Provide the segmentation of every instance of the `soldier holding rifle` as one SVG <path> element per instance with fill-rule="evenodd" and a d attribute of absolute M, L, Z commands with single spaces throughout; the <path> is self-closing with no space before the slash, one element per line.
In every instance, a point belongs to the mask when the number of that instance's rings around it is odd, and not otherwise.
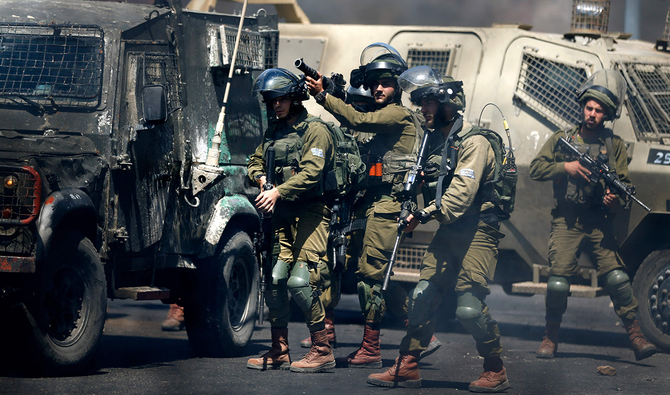
<path fill-rule="evenodd" d="M 269 273 L 265 300 L 269 310 L 269 320 L 271 324 L 272 348 L 260 357 L 249 359 L 246 367 L 259 370 L 274 369 L 289 369 L 295 372 L 318 372 L 335 367 L 335 361 L 327 337 L 324 320 L 324 309 L 317 290 L 320 278 L 317 265 L 325 257 L 330 215 L 330 211 L 323 198 L 326 175 L 334 167 L 334 146 L 330 131 L 319 122 L 305 122 L 309 115 L 301 103 L 309 97 L 303 80 L 285 69 L 270 69 L 263 72 L 255 82 L 253 91 L 261 94 L 270 114 L 275 114 L 261 144 L 250 158 L 248 165 L 249 175 L 262 189 L 256 200 L 256 206 L 262 213 L 272 213 L 272 228 L 274 235 L 271 264 L 264 268 Z M 293 298 L 304 313 L 312 343 L 310 351 L 299 361 L 291 363 L 288 345 L 288 326 L 290 312 L 287 290 L 291 292 Z M 274 172 L 277 184 L 275 188 L 265 189 L 267 151 L 274 146 L 275 156 Z"/>
<path fill-rule="evenodd" d="M 338 364 L 347 367 L 381 367 L 380 334 L 380 324 L 385 313 L 388 299 L 396 300 L 392 303 L 406 303 L 407 295 L 403 288 L 391 282 L 388 292 L 382 293 L 382 282 L 393 248 L 397 232 L 397 223 L 400 211 L 405 175 L 415 162 L 423 132 L 420 120 L 418 127 L 412 112 L 401 104 L 401 93 L 396 79 L 407 67 L 400 54 L 391 46 L 381 43 L 374 43 L 365 48 L 361 56 L 361 67 L 353 71 L 350 83 L 355 87 L 363 86 L 370 88 L 376 104 L 376 110 L 371 112 L 360 112 L 336 97 L 332 90 L 324 90 L 323 79 L 306 78 L 310 92 L 321 105 L 334 116 L 343 126 L 355 131 L 374 134 L 365 151 L 361 153 L 368 158 L 369 175 L 364 198 L 358 212 L 364 212 L 367 223 L 363 239 L 363 251 L 360 258 L 357 273 L 359 280 L 357 287 L 362 310 L 366 320 L 363 340 L 358 350 L 343 358 L 338 358 Z"/>
<path fill-rule="evenodd" d="M 558 337 L 562 316 L 567 308 L 567 300 L 572 276 L 578 273 L 578 258 L 582 251 L 587 253 L 597 268 L 598 274 L 608 291 L 616 313 L 622 320 L 629 335 L 631 346 L 638 361 L 656 353 L 656 348 L 645 340 L 636 317 L 638 305 L 622 260 L 617 251 L 618 247 L 613 230 L 614 211 L 622 204 L 629 205 L 629 198 L 626 193 L 631 190 L 627 164 L 628 159 L 624 142 L 604 125 L 604 121 L 613 121 L 619 117 L 626 90 L 626 82 L 618 71 L 606 69 L 594 73 L 579 90 L 577 99 L 580 105 L 582 120 L 578 125 L 567 131 L 559 130 L 546 142 L 530 165 L 531 179 L 538 181 L 553 181 L 553 188 L 556 205 L 552 212 L 552 221 L 549 245 L 550 276 L 547 282 L 546 307 L 546 327 L 544 339 L 537 353 L 537 358 L 554 358 L 558 347 Z M 588 163 L 566 152 L 566 147 L 559 141 L 563 138 L 581 153 L 590 156 L 593 162 L 600 159 L 606 161 L 610 172 L 608 179 L 601 174 L 594 178 L 592 172 L 581 163 Z"/>
<path fill-rule="evenodd" d="M 404 91 L 409 92 L 413 102 L 421 105 L 428 127 L 435 129 L 428 148 L 429 163 L 441 163 L 436 187 L 434 181 L 436 169 L 426 169 L 427 183 L 436 188 L 435 199 L 425 208 L 409 216 L 406 231 L 411 231 L 421 222 L 436 218 L 441 224 L 423 258 L 419 282 L 410 295 L 409 325 L 400 345 L 400 353 L 394 365 L 383 373 L 369 375 L 368 384 L 390 387 L 421 387 L 421 381 L 417 362 L 422 351 L 428 347 L 435 328 L 437 310 L 446 291 L 455 287 L 458 296 L 456 316 L 466 329 L 475 339 L 478 352 L 484 359 L 484 373 L 468 387 L 472 392 L 498 392 L 508 388 L 507 375 L 501 357 L 502 349 L 497 323 L 491 317 L 484 300 L 490 292 L 487 282 L 492 279 L 497 260 L 498 242 L 504 235 L 499 231 L 501 219 L 508 217 L 495 202 L 490 182 L 496 178 L 495 171 L 500 168 L 502 139 L 493 132 L 487 133 L 463 120 L 461 113 L 466 103 L 461 81 L 455 81 L 450 77 L 441 78 L 435 71 L 424 65 L 407 70 L 397 80 Z"/>

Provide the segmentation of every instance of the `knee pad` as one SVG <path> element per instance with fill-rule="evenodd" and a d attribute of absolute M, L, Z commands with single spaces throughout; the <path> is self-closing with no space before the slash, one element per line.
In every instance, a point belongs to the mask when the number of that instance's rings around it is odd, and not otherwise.
<path fill-rule="evenodd" d="M 470 334 L 477 340 L 485 338 L 488 328 L 488 323 L 486 317 L 482 311 L 482 300 L 474 294 L 470 292 L 459 292 L 457 299 L 456 317 Z"/>
<path fill-rule="evenodd" d="M 268 308 L 272 310 L 276 310 L 280 308 L 286 302 L 287 298 L 287 290 L 285 286 L 276 286 L 270 285 L 265 292 L 265 301 Z"/>
<path fill-rule="evenodd" d="M 363 313 L 366 314 L 373 309 L 377 311 L 381 309 L 382 302 L 383 300 L 381 290 L 381 285 L 377 284 L 371 286 L 363 281 L 359 281 L 357 285 L 357 289 L 358 293 L 360 306 Z"/>
<path fill-rule="evenodd" d="M 408 317 L 409 321 L 409 325 L 416 326 L 426 322 L 430 317 L 431 310 L 433 309 L 434 301 L 438 295 L 438 288 L 435 284 L 425 280 L 420 280 L 414 289 L 410 292 L 410 303 Z"/>
<path fill-rule="evenodd" d="M 310 284 L 310 274 L 307 263 L 303 262 L 296 262 L 294 265 L 287 283 L 288 288 L 297 304 L 303 312 L 309 311 L 313 302 L 313 290 Z"/>
<path fill-rule="evenodd" d="M 605 283 L 611 299 L 615 307 L 628 306 L 633 302 L 633 292 L 628 275 L 622 270 L 617 269 L 610 272 L 605 275 Z"/>
<path fill-rule="evenodd" d="M 546 305 L 547 309 L 564 310 L 567 303 L 567 299 L 570 288 L 570 282 L 567 277 L 555 276 L 550 276 L 547 283 Z"/>
<path fill-rule="evenodd" d="M 277 260 L 272 269 L 272 284 L 279 286 L 285 286 L 289 277 L 289 266 L 285 261 Z"/>

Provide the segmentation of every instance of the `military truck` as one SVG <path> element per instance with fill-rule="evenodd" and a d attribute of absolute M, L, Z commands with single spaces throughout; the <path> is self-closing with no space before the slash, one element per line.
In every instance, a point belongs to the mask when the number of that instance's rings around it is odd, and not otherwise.
<path fill-rule="evenodd" d="M 627 34 L 593 33 L 568 33 L 564 35 L 534 32 L 529 25 L 495 25 L 489 28 L 409 26 L 379 26 L 281 23 L 280 28 L 279 67 L 291 68 L 295 59 L 300 58 L 326 76 L 333 72 L 346 74 L 358 67 L 361 51 L 372 42 L 389 43 L 402 54 L 410 67 L 426 65 L 463 81 L 467 104 L 464 117 L 471 122 L 498 131 L 507 142 L 500 113 L 491 106 L 482 111 L 487 103 L 495 102 L 509 122 L 519 175 L 515 214 L 502 225 L 506 236 L 501 242 L 499 259 L 495 279 L 509 293 L 529 295 L 546 292 L 548 239 L 550 228 L 550 212 L 554 203 L 550 185 L 530 181 L 529 164 L 545 141 L 559 128 L 566 128 L 578 122 L 580 109 L 576 101 L 576 89 L 595 71 L 605 68 L 613 68 L 620 71 L 628 83 L 628 95 L 622 117 L 613 124 L 614 132 L 625 140 L 628 151 L 630 176 L 637 189 L 637 198 L 653 209 L 650 214 L 634 203 L 631 209 L 617 213 L 616 227 L 622 255 L 627 265 L 640 306 L 639 318 L 645 334 L 660 347 L 670 351 L 670 307 L 667 300 L 670 287 L 670 100 L 670 57 L 664 45 L 627 39 Z M 416 282 L 421 258 L 436 228 L 420 227 L 401 249 L 394 280 Z M 581 281 L 573 281 L 571 296 L 595 297 L 606 293 L 599 285 L 593 266 L 584 255 L 580 261 Z M 309 103 L 308 111 L 332 120 L 331 116 L 315 103 Z"/>
<path fill-rule="evenodd" d="M 236 64 L 230 64 L 241 16 L 185 11 L 178 0 L 149 5 L 71 0 L 5 0 L 0 3 L 0 273 L 0 313 L 6 326 L 8 314 L 19 311 L 30 328 L 26 340 L 4 339 L 22 354 L 30 348 L 32 369 L 36 360 L 47 373 L 66 374 L 77 372 L 89 364 L 103 331 L 108 298 L 177 302 L 186 307 L 185 323 L 190 343 L 198 354 L 214 356 L 240 355 L 252 335 L 257 306 L 258 270 L 252 239 L 259 226 L 259 216 L 250 201 L 259 191 L 246 177 L 246 160 L 260 142 L 266 124 L 265 109 L 251 93 L 253 78 L 266 68 L 276 67 L 278 36 L 276 16 L 258 15 L 244 18 Z M 220 112 L 230 67 L 234 67 L 218 158 L 212 166 L 205 163 Z"/>

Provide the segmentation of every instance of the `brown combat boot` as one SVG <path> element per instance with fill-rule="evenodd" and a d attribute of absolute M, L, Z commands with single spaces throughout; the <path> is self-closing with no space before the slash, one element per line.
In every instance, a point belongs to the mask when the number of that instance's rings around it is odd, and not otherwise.
<path fill-rule="evenodd" d="M 311 333 L 312 345 L 310 351 L 299 361 L 291 363 L 290 369 L 292 372 L 315 373 L 334 368 L 336 365 L 332 350 L 328 342 L 326 329 L 325 329 Z"/>
<path fill-rule="evenodd" d="M 325 315 L 325 326 L 327 333 L 328 341 L 332 348 L 336 348 L 337 346 L 335 330 L 334 325 L 334 310 L 326 310 Z M 310 336 L 300 342 L 300 346 L 303 348 L 311 348 L 312 341 Z"/>
<path fill-rule="evenodd" d="M 629 336 L 631 347 L 634 352 L 636 360 L 639 361 L 648 358 L 658 352 L 655 346 L 647 341 L 642 333 L 637 319 L 631 320 L 624 320 L 623 321 Z"/>
<path fill-rule="evenodd" d="M 170 308 L 166 320 L 162 323 L 161 327 L 163 331 L 181 331 L 185 329 L 184 318 L 184 308 L 176 304 L 170 304 Z"/>
<path fill-rule="evenodd" d="M 350 354 L 346 357 L 336 359 L 339 366 L 353 368 L 381 368 L 382 366 L 379 335 L 380 337 L 380 329 L 373 329 L 373 325 L 379 328 L 379 324 L 365 323 L 364 337 L 359 349 Z"/>
<path fill-rule="evenodd" d="M 560 326 L 560 322 L 555 322 L 547 321 L 545 331 L 545 335 L 543 339 L 542 343 L 540 347 L 536 353 L 536 357 L 539 358 L 549 359 L 554 358 L 558 345 L 558 339 Z"/>
<path fill-rule="evenodd" d="M 248 359 L 247 367 L 251 369 L 264 370 L 285 370 L 289 369 L 291 363 L 288 344 L 288 328 L 271 328 L 272 344 L 271 349 L 266 353 L 257 358 Z"/>
<path fill-rule="evenodd" d="M 501 392 L 508 388 L 509 384 L 504 366 L 500 357 L 497 356 L 493 357 L 486 357 L 484 363 L 484 372 L 480 375 L 479 379 L 469 384 L 469 392 Z"/>
<path fill-rule="evenodd" d="M 369 384 L 386 387 L 398 387 L 417 388 L 421 387 L 421 380 L 418 365 L 419 357 L 410 354 L 406 355 L 401 354 L 396 360 L 394 365 L 383 373 L 373 374 L 369 375 L 367 381 Z"/>

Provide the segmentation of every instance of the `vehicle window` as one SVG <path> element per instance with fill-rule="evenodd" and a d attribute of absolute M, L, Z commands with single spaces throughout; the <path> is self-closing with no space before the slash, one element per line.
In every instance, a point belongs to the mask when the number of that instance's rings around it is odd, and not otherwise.
<path fill-rule="evenodd" d="M 618 62 L 617 67 L 627 79 L 629 89 L 627 104 L 631 120 L 637 137 L 642 140 L 653 141 L 659 141 L 665 139 L 670 139 L 670 65 L 630 62 Z"/>
<path fill-rule="evenodd" d="M 554 124 L 561 128 L 569 128 L 579 122 L 579 105 L 576 100 L 577 96 L 576 91 L 584 83 L 588 77 L 586 68 L 567 64 L 539 57 L 524 51 L 523 58 L 515 93 L 515 97 L 521 100 L 527 105 Z"/>
<path fill-rule="evenodd" d="M 56 107 L 95 108 L 100 104 L 104 52 L 103 30 L 97 26 L 72 25 L 0 24 L 0 104 L 11 105 L 48 105 Z"/>
<path fill-rule="evenodd" d="M 445 50 L 441 49 L 436 50 L 432 49 L 416 49 L 410 48 L 408 51 L 407 59 L 408 69 L 417 66 L 427 66 L 439 71 L 442 76 L 450 75 L 449 64 L 452 54 L 450 49 Z"/>

